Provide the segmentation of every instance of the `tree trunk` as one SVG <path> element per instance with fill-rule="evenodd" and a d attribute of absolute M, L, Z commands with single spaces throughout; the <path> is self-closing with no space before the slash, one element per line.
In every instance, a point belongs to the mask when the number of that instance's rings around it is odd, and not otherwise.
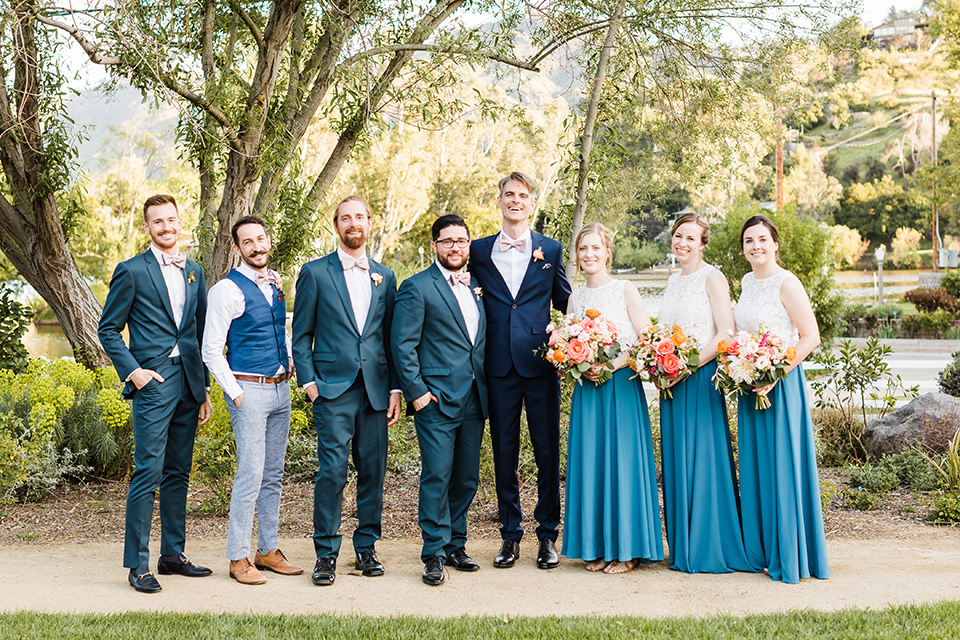
<path fill-rule="evenodd" d="M 583 224 L 587 202 L 588 182 L 591 150 L 597 115 L 608 63 L 622 21 L 626 0 L 619 0 L 616 11 L 608 27 L 603 47 L 600 53 L 580 142 L 580 161 L 578 171 L 577 197 L 574 208 L 571 235 L 568 246 L 568 261 L 566 269 L 568 277 L 572 278 L 576 271 L 577 255 L 576 238 Z"/>

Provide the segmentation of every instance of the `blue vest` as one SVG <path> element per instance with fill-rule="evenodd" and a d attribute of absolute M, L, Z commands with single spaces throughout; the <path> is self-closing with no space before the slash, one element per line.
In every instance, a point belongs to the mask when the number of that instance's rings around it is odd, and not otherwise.
<path fill-rule="evenodd" d="M 269 305 L 259 287 L 247 277 L 233 268 L 225 277 L 237 285 L 244 296 L 245 308 L 244 313 L 232 321 L 226 339 L 226 357 L 232 371 L 250 373 L 270 377 L 275 376 L 279 367 L 289 370 L 289 362 L 285 338 L 285 328 L 286 310 L 280 290 L 272 286 L 273 294 L 273 305 Z"/>

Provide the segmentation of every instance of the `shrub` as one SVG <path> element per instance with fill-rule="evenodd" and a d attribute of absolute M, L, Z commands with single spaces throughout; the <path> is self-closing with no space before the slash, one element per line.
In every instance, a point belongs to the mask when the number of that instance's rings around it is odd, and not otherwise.
<path fill-rule="evenodd" d="M 954 360 L 950 363 L 940 372 L 938 385 L 941 392 L 956 397 L 960 398 L 960 351 L 951 354 Z"/>
<path fill-rule="evenodd" d="M 870 510 L 876 508 L 882 502 L 882 496 L 871 492 L 861 488 L 855 489 L 847 489 L 843 492 L 844 502 L 844 507 L 849 509 L 864 510 Z"/>
<path fill-rule="evenodd" d="M 854 266 L 860 259 L 869 245 L 869 241 L 864 241 L 857 230 L 842 225 L 830 226 L 830 235 L 834 268 L 839 269 L 844 266 Z"/>
<path fill-rule="evenodd" d="M 919 312 L 931 312 L 943 309 L 952 312 L 960 311 L 960 301 L 955 297 L 942 288 L 935 289 L 923 288 L 919 288 L 908 291 L 904 295 L 904 299 L 914 304 Z"/>
<path fill-rule="evenodd" d="M 869 331 L 876 326 L 878 319 L 876 312 L 870 307 L 864 304 L 848 304 L 843 307 L 842 318 L 847 330 L 852 332 L 859 323 L 859 319 L 863 319 L 865 328 Z"/>
<path fill-rule="evenodd" d="M 954 491 L 939 491 L 935 496 L 932 505 L 933 508 L 929 518 L 931 521 L 939 523 L 949 523 L 960 522 L 960 492 Z"/>
<path fill-rule="evenodd" d="M 901 326 L 904 333 L 911 335 L 917 334 L 922 332 L 933 333 L 945 332 L 957 326 L 957 318 L 955 314 L 946 310 L 942 310 L 921 313 L 913 316 L 908 316 L 903 319 Z"/>
<path fill-rule="evenodd" d="M 638 269 L 643 269 L 662 262 L 666 255 L 664 248 L 658 243 L 618 234 L 617 238 L 614 244 L 613 265 L 618 268 L 627 268 L 634 267 Z"/>
<path fill-rule="evenodd" d="M 29 355 L 21 340 L 28 329 L 30 320 L 34 315 L 32 310 L 18 302 L 14 297 L 14 291 L 5 287 L 0 290 L 0 369 L 7 369 L 18 373 L 24 371 L 28 364 Z"/>
<path fill-rule="evenodd" d="M 920 266 L 922 262 L 919 253 L 921 238 L 920 232 L 912 228 L 906 227 L 897 228 L 894 238 L 891 242 L 891 258 L 897 265 L 903 268 L 915 268 Z"/>
<path fill-rule="evenodd" d="M 816 431 L 816 440 L 818 460 L 821 466 L 834 467 L 865 460 L 868 458 L 863 442 L 864 428 L 862 421 L 855 417 L 849 417 L 839 410 L 832 408 L 818 408 L 813 410 L 813 420 Z"/>
<path fill-rule="evenodd" d="M 960 298 L 960 273 L 956 272 L 950 272 L 942 274 L 940 282 L 940 287 L 948 293 L 956 298 Z"/>
<path fill-rule="evenodd" d="M 938 485 L 938 475 L 936 469 L 922 453 L 916 448 L 910 448 L 895 454 L 883 456 L 877 466 L 887 469 L 896 475 L 898 486 L 907 487 L 920 491 L 930 491 L 936 489 Z"/>
<path fill-rule="evenodd" d="M 850 478 L 850 485 L 855 488 L 859 488 L 877 494 L 884 494 L 900 486 L 900 480 L 896 471 L 885 465 L 864 464 L 853 469 Z"/>

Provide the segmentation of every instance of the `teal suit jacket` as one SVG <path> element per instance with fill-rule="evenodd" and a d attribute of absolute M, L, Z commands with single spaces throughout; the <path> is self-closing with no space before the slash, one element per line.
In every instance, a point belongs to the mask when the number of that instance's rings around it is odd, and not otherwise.
<path fill-rule="evenodd" d="M 486 320 L 481 295 L 473 295 L 479 310 L 479 323 L 475 341 L 472 345 L 457 298 L 437 265 L 434 265 L 402 282 L 397 295 L 391 342 L 401 388 L 409 403 L 430 391 L 438 398 L 440 412 L 453 419 L 458 416 L 475 381 L 478 387 L 484 419 L 487 414 L 486 377 L 484 371 L 484 356 L 486 337 Z"/>
<path fill-rule="evenodd" d="M 389 343 L 396 291 L 396 277 L 390 269 L 368 257 L 371 276 L 378 274 L 382 279 L 378 283 L 371 277 L 371 303 L 362 333 L 357 325 L 338 253 L 334 252 L 303 266 L 297 281 L 292 328 L 292 349 L 299 386 L 314 381 L 321 399 L 330 400 L 338 397 L 350 388 L 362 366 L 364 383 L 368 398 L 374 410 L 385 411 L 388 407 L 390 390 L 398 388 L 395 371 L 391 360 Z"/>
<path fill-rule="evenodd" d="M 198 403 L 205 402 L 209 376 L 202 360 L 200 350 L 206 312 L 206 292 L 204 274 L 200 264 L 188 259 L 182 273 L 185 280 L 185 301 L 180 326 L 176 326 L 166 285 L 160 266 L 149 247 L 145 252 L 118 264 L 114 272 L 98 329 L 98 335 L 103 348 L 112 361 L 121 380 L 125 380 L 137 368 L 156 369 L 178 344 L 189 390 Z M 129 398 L 135 391 L 134 385 L 128 381 L 123 394 Z M 129 331 L 129 347 L 123 340 L 121 333 L 125 325 Z"/>

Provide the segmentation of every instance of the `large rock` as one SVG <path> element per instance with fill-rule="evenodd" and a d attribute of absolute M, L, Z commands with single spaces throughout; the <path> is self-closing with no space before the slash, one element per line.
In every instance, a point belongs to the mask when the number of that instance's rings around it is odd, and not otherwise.
<path fill-rule="evenodd" d="M 930 393 L 916 398 L 908 404 L 869 424 L 865 429 L 864 446 L 871 457 L 897 453 L 916 444 L 921 444 L 925 449 L 941 452 L 945 449 L 960 425 L 960 399 L 943 393 Z"/>

